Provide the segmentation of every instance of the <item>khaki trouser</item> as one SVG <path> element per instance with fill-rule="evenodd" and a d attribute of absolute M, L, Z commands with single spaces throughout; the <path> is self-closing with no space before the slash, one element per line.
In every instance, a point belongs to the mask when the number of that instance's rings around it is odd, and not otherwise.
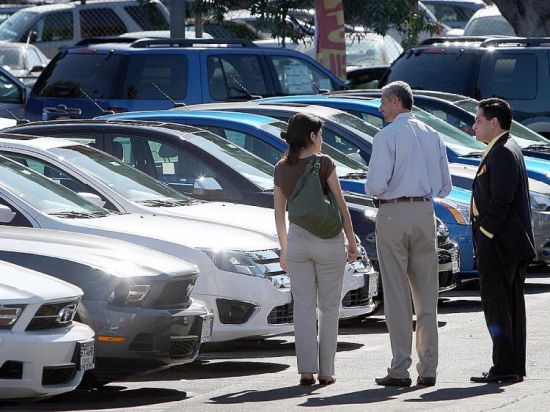
<path fill-rule="evenodd" d="M 346 260 L 343 232 L 331 239 L 322 239 L 301 228 L 297 225 L 291 224 L 289 229 L 287 258 L 288 270 L 291 281 L 291 287 L 294 303 L 294 317 L 295 341 L 298 369 L 298 373 L 317 373 L 321 376 L 334 376 L 334 361 L 337 345 L 338 323 L 342 284 Z"/>
<path fill-rule="evenodd" d="M 438 341 L 437 318 L 438 281 L 436 230 L 432 202 L 401 202 L 381 204 L 377 217 L 376 229 L 377 249 L 383 285 L 385 317 L 390 336 L 392 355 L 391 365 L 388 369 L 388 375 L 395 378 L 408 378 L 411 364 L 412 333 L 413 329 L 411 295 L 416 315 L 416 348 L 419 359 L 417 370 L 421 377 L 435 377 L 438 360 Z"/>

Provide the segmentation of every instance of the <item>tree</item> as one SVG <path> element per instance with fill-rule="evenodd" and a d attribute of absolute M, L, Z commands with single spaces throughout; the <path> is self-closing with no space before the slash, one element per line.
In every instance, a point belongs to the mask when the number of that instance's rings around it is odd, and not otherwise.
<path fill-rule="evenodd" d="M 534 37 L 544 37 L 550 35 L 550 2 L 547 0 L 493 0 L 503 16 L 509 21 L 519 36 Z"/>

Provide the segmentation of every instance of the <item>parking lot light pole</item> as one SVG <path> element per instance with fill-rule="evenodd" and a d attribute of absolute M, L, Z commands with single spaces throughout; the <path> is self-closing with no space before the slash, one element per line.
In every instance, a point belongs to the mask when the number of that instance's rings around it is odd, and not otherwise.
<path fill-rule="evenodd" d="M 175 38 L 185 38 L 185 8 L 186 0 L 170 0 L 170 37 Z"/>

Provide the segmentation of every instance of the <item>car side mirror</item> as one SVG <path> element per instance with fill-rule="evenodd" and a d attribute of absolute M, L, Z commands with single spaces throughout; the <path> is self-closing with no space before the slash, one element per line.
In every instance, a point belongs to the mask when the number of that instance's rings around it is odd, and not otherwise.
<path fill-rule="evenodd" d="M 0 223 L 4 223 L 5 224 L 9 223 L 13 220 L 16 215 L 16 213 L 12 211 L 10 207 L 4 205 L 0 205 Z"/>
<path fill-rule="evenodd" d="M 30 72 L 34 73 L 41 72 L 43 71 L 45 67 L 42 65 L 34 65 L 30 70 Z"/>
<path fill-rule="evenodd" d="M 211 177 L 202 177 L 195 180 L 193 187 L 193 195 L 205 195 L 215 191 L 219 191 L 223 190 L 217 180 Z"/>
<path fill-rule="evenodd" d="M 78 195 L 84 199 L 98 206 L 102 207 L 104 206 L 106 202 L 99 196 L 93 193 L 83 192 L 78 192 Z"/>

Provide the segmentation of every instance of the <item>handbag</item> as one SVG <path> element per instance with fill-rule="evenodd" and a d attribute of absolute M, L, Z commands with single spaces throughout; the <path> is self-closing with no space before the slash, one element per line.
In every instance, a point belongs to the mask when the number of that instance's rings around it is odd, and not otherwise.
<path fill-rule="evenodd" d="M 293 191 L 288 204 L 288 213 L 290 222 L 297 225 L 318 237 L 324 239 L 334 238 L 342 231 L 343 223 L 339 208 L 333 195 L 330 191 L 328 196 L 324 194 L 319 175 L 321 156 L 317 155 L 313 155 L 306 166 L 304 173 L 299 179 Z"/>

